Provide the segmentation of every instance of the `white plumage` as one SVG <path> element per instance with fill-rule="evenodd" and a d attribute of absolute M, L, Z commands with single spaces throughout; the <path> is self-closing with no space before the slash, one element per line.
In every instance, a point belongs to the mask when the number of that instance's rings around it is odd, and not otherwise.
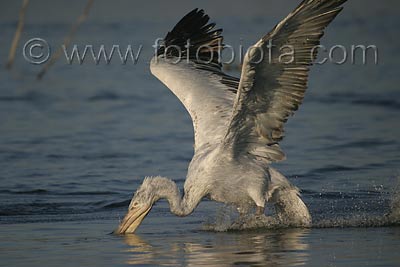
<path fill-rule="evenodd" d="M 215 23 L 208 23 L 209 17 L 201 10 L 196 9 L 186 15 L 165 38 L 164 43 L 150 63 L 151 72 L 176 95 L 188 111 L 192 119 L 195 133 L 195 153 L 189 166 L 183 196 L 174 182 L 159 176 L 146 178 L 133 197 L 128 212 L 116 232 L 121 233 L 133 233 L 156 201 L 162 198 L 167 199 L 173 213 L 179 216 L 190 215 L 204 196 L 216 201 L 235 205 L 241 214 L 245 214 L 255 207 L 258 215 L 263 214 L 266 202 L 275 203 L 277 216 L 296 226 L 310 226 L 311 217 L 307 208 L 300 197 L 299 190 L 295 187 L 280 173 L 269 166 L 270 163 L 283 160 L 285 156 L 278 143 L 283 138 L 284 124 L 302 102 L 307 87 L 308 71 L 316 57 L 313 48 L 317 46 L 325 28 L 341 10 L 341 5 L 347 0 L 305 0 L 270 32 L 255 44 L 256 49 L 250 49 L 245 57 L 240 80 L 224 73 L 219 58 L 223 46 L 222 41 L 221 30 L 214 30 Z M 293 62 L 282 61 L 280 50 L 274 50 L 269 54 L 268 45 L 272 43 L 277 47 L 289 46 L 293 48 Z M 259 61 L 260 54 L 265 56 Z M 182 60 L 177 60 L 180 55 Z"/>

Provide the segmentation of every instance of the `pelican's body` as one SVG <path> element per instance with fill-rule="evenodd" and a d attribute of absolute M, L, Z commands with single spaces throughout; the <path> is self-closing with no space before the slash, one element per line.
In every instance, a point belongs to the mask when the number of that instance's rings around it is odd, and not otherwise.
<path fill-rule="evenodd" d="M 211 75 L 205 71 L 197 70 L 195 64 L 184 62 L 175 63 L 173 59 L 167 59 L 153 58 L 150 65 L 151 72 L 165 84 L 180 100 L 194 119 L 194 124 L 200 120 L 195 110 L 208 110 L 207 123 L 211 126 L 205 126 L 203 131 L 195 131 L 195 153 L 189 166 L 184 188 L 184 196 L 198 199 L 207 196 L 216 201 L 235 205 L 241 210 L 247 210 L 255 204 L 259 206 L 264 206 L 265 198 L 271 179 L 269 172 L 269 166 L 263 162 L 254 160 L 246 155 L 239 158 L 233 158 L 227 152 L 227 148 L 223 141 L 224 135 L 228 128 L 235 96 L 232 92 L 225 90 L 218 91 L 213 89 L 209 90 L 204 90 L 204 76 Z M 204 101 L 195 102 L 199 99 L 206 99 Z M 207 98 L 211 98 L 213 100 L 208 103 Z M 214 81 L 217 86 L 219 81 Z M 197 103 L 202 107 L 196 107 Z M 179 77 L 175 73 L 180 73 Z M 214 85 L 212 79 L 210 83 Z M 194 125 L 195 129 L 199 127 Z"/>
<path fill-rule="evenodd" d="M 233 159 L 225 154 L 222 144 L 205 148 L 197 153 L 190 164 L 187 178 L 185 184 L 185 194 L 199 194 L 204 196 L 208 196 L 213 200 L 226 203 L 233 204 L 242 209 L 256 205 L 262 207 L 264 206 L 266 192 L 271 180 L 270 175 L 267 168 L 258 162 L 244 158 L 240 159 Z M 252 179 L 247 178 L 252 177 Z"/>
<path fill-rule="evenodd" d="M 341 10 L 341 5 L 347 0 L 305 0 L 293 12 L 258 42 L 247 53 L 244 61 L 240 80 L 223 72 L 219 57 L 222 47 L 222 30 L 213 30 L 215 23 L 208 24 L 209 17 L 201 10 L 195 9 L 184 17 L 165 38 L 163 43 L 150 63 L 151 72 L 173 92 L 183 104 L 192 118 L 195 136 L 194 155 L 189 166 L 182 197 L 179 189 L 172 180 L 158 176 L 146 178 L 133 197 L 127 214 L 117 230 L 118 233 L 130 233 L 134 232 L 155 202 L 162 198 L 167 199 L 170 205 L 171 212 L 179 216 L 186 216 L 193 212 L 203 197 L 236 206 L 241 214 L 245 214 L 255 208 L 258 215 L 263 214 L 266 202 L 274 203 L 277 216 L 296 226 L 310 226 L 311 217 L 306 206 L 300 197 L 299 190 L 276 170 L 270 167 L 270 163 L 284 160 L 285 156 L 279 145 L 279 141 L 283 138 L 283 125 L 302 102 L 307 85 L 309 67 L 315 59 L 316 54 L 313 48 L 317 46 L 325 28 Z M 273 41 L 280 46 L 293 46 L 294 61 L 282 63 L 278 52 L 266 53 L 269 45 Z M 260 55 L 268 55 L 267 59 L 259 60 Z"/>

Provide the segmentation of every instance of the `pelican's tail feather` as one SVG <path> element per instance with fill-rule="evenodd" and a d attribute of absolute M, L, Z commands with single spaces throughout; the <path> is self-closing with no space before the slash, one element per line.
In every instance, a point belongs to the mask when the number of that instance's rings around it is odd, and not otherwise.
<path fill-rule="evenodd" d="M 298 188 L 293 185 L 280 173 L 274 169 L 270 167 L 271 184 L 267 193 L 267 201 L 274 204 L 277 218 L 285 225 L 293 227 L 310 227 L 312 223 L 312 219 L 308 209 L 304 202 L 300 197 L 300 193 Z"/>

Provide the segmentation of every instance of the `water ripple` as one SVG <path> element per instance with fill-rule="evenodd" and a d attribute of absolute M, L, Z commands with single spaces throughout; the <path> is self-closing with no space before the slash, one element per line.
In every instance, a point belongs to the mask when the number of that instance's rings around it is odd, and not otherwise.
<path fill-rule="evenodd" d="M 348 104 L 365 106 L 369 106 L 382 107 L 380 108 L 399 110 L 400 108 L 400 101 L 397 100 L 397 98 L 386 98 L 385 99 L 386 95 L 365 94 L 349 93 L 333 93 L 327 96 L 311 96 L 309 100 L 312 100 L 326 104 L 344 103 Z"/>

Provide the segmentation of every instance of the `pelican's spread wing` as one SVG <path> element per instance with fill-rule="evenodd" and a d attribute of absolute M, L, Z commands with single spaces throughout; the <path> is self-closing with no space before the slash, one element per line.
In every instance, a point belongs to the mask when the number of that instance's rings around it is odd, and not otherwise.
<path fill-rule="evenodd" d="M 231 148 L 234 156 L 246 155 L 250 154 L 261 160 L 265 160 L 269 162 L 283 160 L 285 156 L 277 143 L 284 137 L 284 124 L 291 115 L 297 110 L 303 99 L 307 85 L 309 68 L 317 56 L 313 49 L 318 45 L 326 27 L 336 16 L 342 10 L 341 5 L 347 0 L 305 0 L 287 17 L 281 22 L 268 34 L 256 43 L 254 47 L 248 50 L 243 64 L 241 78 L 232 116 L 224 142 Z"/>
<path fill-rule="evenodd" d="M 234 99 L 239 83 L 239 79 L 227 75 L 222 72 L 219 56 L 223 47 L 221 29 L 214 30 L 215 23 L 208 23 L 209 17 L 201 10 L 195 9 L 178 22 L 171 32 L 167 34 L 151 63 L 151 72 L 160 80 L 178 97 L 190 114 L 193 122 L 195 137 L 195 150 L 204 145 L 222 140 L 225 134 L 231 116 Z"/>

